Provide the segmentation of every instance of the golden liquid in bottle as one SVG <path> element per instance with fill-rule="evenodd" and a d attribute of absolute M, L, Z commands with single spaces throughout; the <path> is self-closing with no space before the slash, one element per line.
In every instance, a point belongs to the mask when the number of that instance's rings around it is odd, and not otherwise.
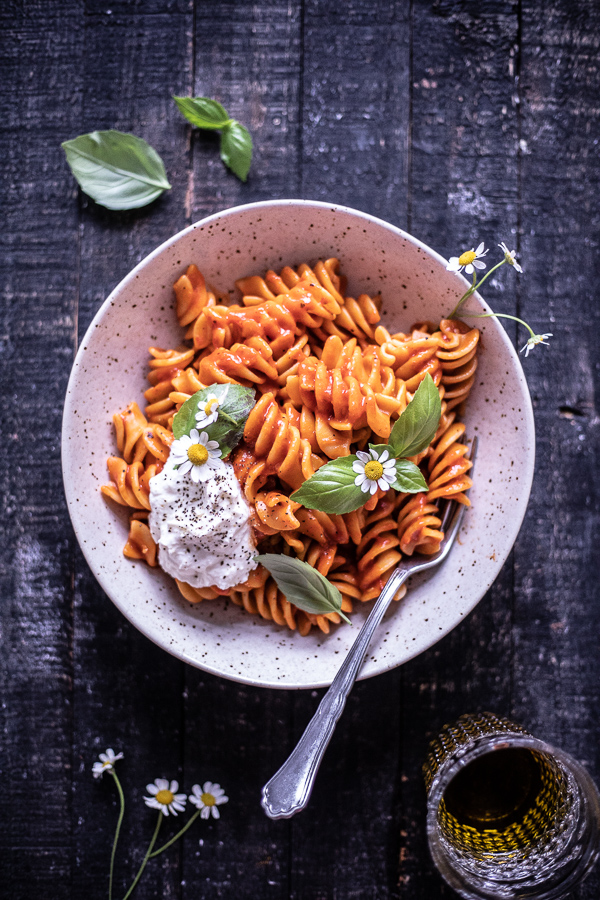
<path fill-rule="evenodd" d="M 520 748 L 497 749 L 476 759 L 458 772 L 446 789 L 440 807 L 440 824 L 445 835 L 457 848 L 482 853 L 508 853 L 535 847 L 554 826 L 558 800 L 562 792 L 560 775 L 545 757 L 531 750 Z"/>
<path fill-rule="evenodd" d="M 479 830 L 490 829 L 502 830 L 520 820 L 532 806 L 541 787 L 541 777 L 539 764 L 531 752 L 525 749 L 511 748 L 494 751 L 473 761 L 455 776 L 445 791 L 444 800 L 448 814 L 453 816 L 459 823 Z"/>

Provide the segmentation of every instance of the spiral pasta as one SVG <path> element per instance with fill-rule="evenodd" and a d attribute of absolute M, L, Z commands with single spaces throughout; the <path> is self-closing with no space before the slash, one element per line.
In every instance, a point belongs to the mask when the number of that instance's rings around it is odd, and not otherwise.
<path fill-rule="evenodd" d="M 467 491 L 471 485 L 464 425 L 457 416 L 474 383 L 479 332 L 456 320 L 416 323 L 409 332 L 390 333 L 380 322 L 381 298 L 362 294 L 350 298 L 337 258 L 242 278 L 236 284 L 241 299 L 237 304 L 210 286 L 194 264 L 174 284 L 177 319 L 184 330 L 182 344 L 175 348 L 151 347 L 145 412 L 134 401 L 113 417 L 118 455 L 108 459 L 110 482 L 101 489 L 110 500 L 131 510 L 129 537 L 124 552 L 127 557 L 156 566 L 161 558 L 146 521 L 150 508 L 149 481 L 166 464 L 173 439 L 172 424 L 175 413 L 192 394 L 214 384 L 237 384 L 256 389 L 256 402 L 246 421 L 243 438 L 229 459 L 250 509 L 250 519 L 259 552 L 280 552 L 309 563 L 341 591 L 344 612 L 351 612 L 354 603 L 375 599 L 404 555 L 436 553 L 443 538 L 438 500 L 451 498 L 468 505 Z M 412 461 L 419 465 L 429 489 L 419 494 L 404 494 L 378 489 L 359 510 L 337 516 L 306 508 L 292 499 L 292 494 L 325 463 L 387 440 L 395 423 L 428 373 L 439 390 L 442 413 L 434 440 Z M 182 596 L 191 603 L 206 602 L 225 596 L 247 612 L 305 635 L 314 627 L 325 633 L 341 620 L 337 614 L 313 615 L 300 610 L 285 598 L 271 575 L 260 565 L 245 582 L 223 591 L 215 587 L 196 588 L 177 580 Z"/>

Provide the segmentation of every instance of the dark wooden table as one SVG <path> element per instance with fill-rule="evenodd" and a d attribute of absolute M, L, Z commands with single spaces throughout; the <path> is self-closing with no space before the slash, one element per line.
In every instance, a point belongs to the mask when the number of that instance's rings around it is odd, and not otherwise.
<path fill-rule="evenodd" d="M 4 406 L 2 448 L 1 655 L 2 787 L 0 895 L 14 900 L 106 897 L 109 851 L 117 812 L 113 782 L 92 780 L 91 763 L 109 745 L 126 753 L 120 769 L 128 801 L 114 897 L 122 898 L 155 823 L 142 801 L 146 783 L 163 774 L 178 778 L 184 789 L 207 777 L 224 785 L 231 799 L 219 822 L 198 822 L 182 842 L 150 864 L 135 896 L 145 898 L 293 898 L 297 900 L 432 900 L 452 897 L 430 862 L 425 839 L 425 798 L 420 769 L 429 737 L 462 712 L 488 709 L 511 717 L 575 755 L 600 780 L 598 651 L 600 502 L 597 485 L 600 304 L 597 297 L 599 226 L 600 8 L 594 0 L 397 0 L 212 0 L 3 0 L 0 10 L 3 49 L 0 133 L 3 214 L 1 274 L 4 304 L 1 359 Z M 356 686 L 323 764 L 309 811 L 287 822 L 268 821 L 259 807 L 260 787 L 288 754 L 315 708 L 321 692 L 270 691 L 237 685 L 183 665 L 136 632 L 105 597 L 83 561 L 67 515 L 59 467 L 62 401 L 77 345 L 104 297 L 134 265 L 163 240 L 204 215 L 248 201 L 283 197 L 329 200 L 359 208 L 401 226 L 448 257 L 482 240 L 517 246 L 525 272 L 520 280 L 502 277 L 485 295 L 497 309 L 525 317 L 538 331 L 554 333 L 551 349 L 537 348 L 524 363 L 537 417 L 537 470 L 528 513 L 513 553 L 491 591 L 463 624 L 432 649 L 398 670 Z M 110 213 L 79 194 L 59 143 L 84 132 L 109 127 L 147 138 L 164 159 L 174 189 L 145 210 Z M 214 136 L 191 132 L 171 101 L 172 94 L 213 96 L 252 130 L 256 151 L 247 185 L 223 168 Z M 600 893 L 600 868 L 573 896 L 594 899 Z M 520 346 L 527 335 L 508 328 Z"/>

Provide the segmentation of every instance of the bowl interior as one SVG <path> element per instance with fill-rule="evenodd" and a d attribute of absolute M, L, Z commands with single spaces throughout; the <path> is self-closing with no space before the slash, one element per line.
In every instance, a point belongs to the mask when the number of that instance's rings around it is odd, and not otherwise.
<path fill-rule="evenodd" d="M 195 224 L 168 241 L 138 265 L 115 289 L 93 320 L 78 353 L 68 387 L 63 424 L 63 470 L 67 500 L 76 535 L 92 571 L 113 602 L 132 623 L 158 645 L 190 664 L 227 678 L 256 685 L 295 688 L 329 685 L 372 604 L 354 610 L 352 627 L 341 625 L 326 636 L 314 631 L 307 638 L 241 611 L 227 600 L 188 604 L 163 571 L 124 558 L 122 551 L 128 532 L 126 512 L 105 500 L 98 489 L 108 480 L 105 458 L 116 453 L 111 416 L 135 399 L 142 409 L 149 346 L 174 347 L 183 339 L 173 310 L 173 283 L 192 261 L 211 283 L 237 297 L 233 282 L 241 276 L 337 256 L 348 279 L 349 294 L 382 292 L 382 323 L 390 330 L 408 330 L 414 321 L 440 319 L 452 309 L 463 289 L 461 279 L 445 270 L 445 261 L 424 245 L 390 225 L 354 210 L 307 201 L 273 201 L 228 210 Z M 483 336 L 478 370 L 465 417 L 468 436 L 479 435 L 477 474 L 460 540 L 443 566 L 413 580 L 405 599 L 392 606 L 375 636 L 360 677 L 366 678 L 395 667 L 428 648 L 456 626 L 479 601 L 498 574 L 516 538 L 525 510 L 533 477 L 534 435 L 531 403 L 519 360 L 501 325 L 494 319 L 476 320 Z M 470 307 L 479 307 L 475 295 Z"/>

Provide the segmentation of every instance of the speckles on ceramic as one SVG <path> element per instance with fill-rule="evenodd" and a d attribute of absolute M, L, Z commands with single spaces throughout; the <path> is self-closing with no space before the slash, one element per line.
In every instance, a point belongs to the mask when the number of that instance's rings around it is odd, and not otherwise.
<path fill-rule="evenodd" d="M 329 685 L 372 604 L 354 610 L 352 627 L 341 625 L 326 636 L 314 631 L 306 638 L 244 612 L 226 600 L 187 604 L 168 575 L 124 558 L 122 551 L 127 535 L 127 514 L 103 498 L 98 487 L 108 479 L 105 458 L 116 453 L 111 416 L 134 399 L 143 407 L 149 345 L 176 346 L 182 337 L 174 315 L 172 284 L 193 261 L 211 283 L 235 296 L 233 282 L 242 276 L 332 256 L 339 257 L 352 294 L 382 291 L 384 325 L 391 330 L 407 330 L 414 321 L 438 319 L 453 308 L 467 281 L 445 270 L 445 260 L 415 239 L 392 226 L 357 211 L 318 202 L 283 200 L 238 207 L 207 218 L 177 235 L 140 263 L 109 296 L 90 326 L 75 361 L 66 399 L 63 426 L 63 478 L 73 526 L 87 561 L 102 587 L 124 615 L 151 640 L 181 659 L 209 672 L 252 685 L 293 688 Z M 393 668 L 435 644 L 468 614 L 495 580 L 515 540 L 526 509 L 533 475 L 534 427 L 529 394 L 517 354 L 497 319 L 478 320 L 483 340 L 476 380 L 465 417 L 468 436 L 479 435 L 477 474 L 459 543 L 441 568 L 413 578 L 406 597 L 391 608 L 374 639 L 361 674 L 363 679 Z M 484 308 L 474 294 L 473 308 Z"/>

